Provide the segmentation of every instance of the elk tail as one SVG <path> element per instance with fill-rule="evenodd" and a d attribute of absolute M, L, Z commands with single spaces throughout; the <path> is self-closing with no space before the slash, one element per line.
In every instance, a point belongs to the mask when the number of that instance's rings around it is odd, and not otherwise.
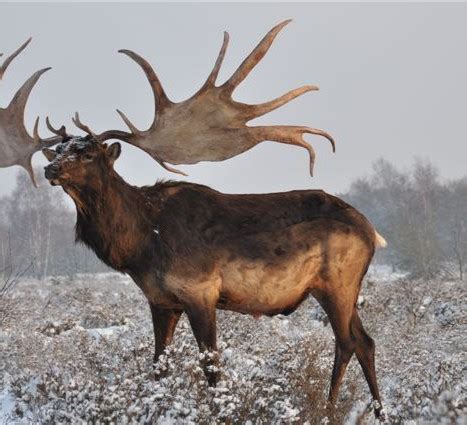
<path fill-rule="evenodd" d="M 383 237 L 383 236 L 378 233 L 375 228 L 375 246 L 378 248 L 384 248 L 387 246 L 387 242 Z"/>

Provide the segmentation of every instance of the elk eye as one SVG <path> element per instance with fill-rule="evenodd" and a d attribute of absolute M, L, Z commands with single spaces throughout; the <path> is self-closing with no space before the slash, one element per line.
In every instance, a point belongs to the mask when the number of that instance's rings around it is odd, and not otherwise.
<path fill-rule="evenodd" d="M 85 162 L 89 162 L 93 160 L 94 159 L 93 155 L 89 154 L 84 154 L 82 157 L 82 161 Z"/>

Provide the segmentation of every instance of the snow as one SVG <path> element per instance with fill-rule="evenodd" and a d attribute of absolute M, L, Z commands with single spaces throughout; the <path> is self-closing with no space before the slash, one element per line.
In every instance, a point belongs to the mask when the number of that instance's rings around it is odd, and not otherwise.
<path fill-rule="evenodd" d="M 391 266 L 387 265 L 378 264 L 370 265 L 367 275 L 367 279 L 378 281 L 387 282 L 392 282 L 407 278 L 407 273 L 405 272 L 394 271 Z"/>
<path fill-rule="evenodd" d="M 101 337 L 113 337 L 124 332 L 127 328 L 126 326 L 112 326 L 105 328 L 100 328 L 90 329 L 89 328 L 88 333 L 98 341 L 100 341 Z"/>
<path fill-rule="evenodd" d="M 7 387 L 2 390 L 0 394 L 0 423 L 7 423 L 9 419 L 14 416 L 14 411 L 16 404 L 15 397 L 10 392 Z"/>
<path fill-rule="evenodd" d="M 369 392 L 356 358 L 351 361 L 345 377 L 336 411 L 332 414 L 325 405 L 334 354 L 332 331 L 322 310 L 312 299 L 308 300 L 292 315 L 258 319 L 220 310 L 218 317 L 221 381 L 217 388 L 208 388 L 200 364 L 204 354 L 199 354 L 188 321 L 183 316 L 175 333 L 175 340 L 157 364 L 158 381 L 154 379 L 152 361 L 154 345 L 150 311 L 142 294 L 126 275 L 103 273 L 96 275 L 81 275 L 71 283 L 62 278 L 44 281 L 24 280 L 8 298 L 0 300 L 0 310 L 4 319 L 0 325 L 0 423 L 60 423 L 99 422 L 174 424 L 235 422 L 246 423 L 374 423 Z M 363 323 L 376 342 L 378 378 L 386 415 L 390 423 L 463 423 L 467 421 L 465 368 L 467 291 L 464 283 L 453 281 L 411 281 L 404 275 L 392 273 L 390 268 L 378 266 L 371 268 L 357 303 Z"/>

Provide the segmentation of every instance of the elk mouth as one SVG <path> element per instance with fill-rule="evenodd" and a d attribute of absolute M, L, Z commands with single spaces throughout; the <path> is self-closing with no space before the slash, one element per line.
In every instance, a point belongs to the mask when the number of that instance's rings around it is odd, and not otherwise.
<path fill-rule="evenodd" d="M 50 183 L 53 186 L 61 185 L 60 177 L 59 175 L 59 171 L 57 167 L 52 166 L 48 166 L 44 167 L 45 173 L 44 172 L 45 177 Z"/>
<path fill-rule="evenodd" d="M 46 180 L 48 180 L 51 186 L 58 186 L 62 184 L 62 183 L 59 178 L 49 178 Z"/>

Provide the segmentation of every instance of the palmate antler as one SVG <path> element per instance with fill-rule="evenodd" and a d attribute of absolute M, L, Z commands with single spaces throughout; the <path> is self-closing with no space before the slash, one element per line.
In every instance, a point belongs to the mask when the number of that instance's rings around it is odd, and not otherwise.
<path fill-rule="evenodd" d="M 334 150 L 334 139 L 327 133 L 318 129 L 301 126 L 246 126 L 247 122 L 280 107 L 295 98 L 309 91 L 319 90 L 316 86 L 308 85 L 295 89 L 276 99 L 259 105 L 252 105 L 239 102 L 232 99 L 233 92 L 265 55 L 281 29 L 291 21 L 287 20 L 274 27 L 262 40 L 226 82 L 219 86 L 215 84 L 226 52 L 229 36 L 225 32 L 223 44 L 213 69 L 203 86 L 194 96 L 180 103 L 174 103 L 167 96 L 158 77 L 148 62 L 137 54 L 129 50 L 119 50 L 141 66 L 151 86 L 154 95 L 156 111 L 154 121 L 148 130 L 143 131 L 136 128 L 122 111 L 117 111 L 131 131 L 109 130 L 97 136 L 98 140 L 119 139 L 139 147 L 150 155 L 165 168 L 173 172 L 183 173 L 170 167 L 165 163 L 176 164 L 191 164 L 203 161 L 221 161 L 238 155 L 266 140 L 303 147 L 308 151 L 310 159 L 310 171 L 312 175 L 315 156 L 313 148 L 302 139 L 305 133 L 323 136 L 330 141 Z M 95 136 L 90 129 L 82 124 L 76 114 L 74 121 L 78 127 Z"/>
<path fill-rule="evenodd" d="M 53 137 L 45 139 L 41 139 L 38 134 L 38 125 L 39 119 L 37 118 L 35 123 L 33 137 L 30 136 L 24 125 L 24 112 L 29 95 L 42 74 L 51 68 L 44 68 L 31 76 L 23 85 L 16 94 L 6 109 L 0 108 L 0 167 L 6 167 L 18 165 L 26 169 L 35 185 L 36 184 L 32 167 L 31 160 L 34 153 L 45 147 L 51 146 L 63 140 L 63 137 Z M 32 39 L 28 39 L 23 45 L 14 52 L 5 60 L 0 68 L 0 81 L 11 63 L 26 47 Z"/>

